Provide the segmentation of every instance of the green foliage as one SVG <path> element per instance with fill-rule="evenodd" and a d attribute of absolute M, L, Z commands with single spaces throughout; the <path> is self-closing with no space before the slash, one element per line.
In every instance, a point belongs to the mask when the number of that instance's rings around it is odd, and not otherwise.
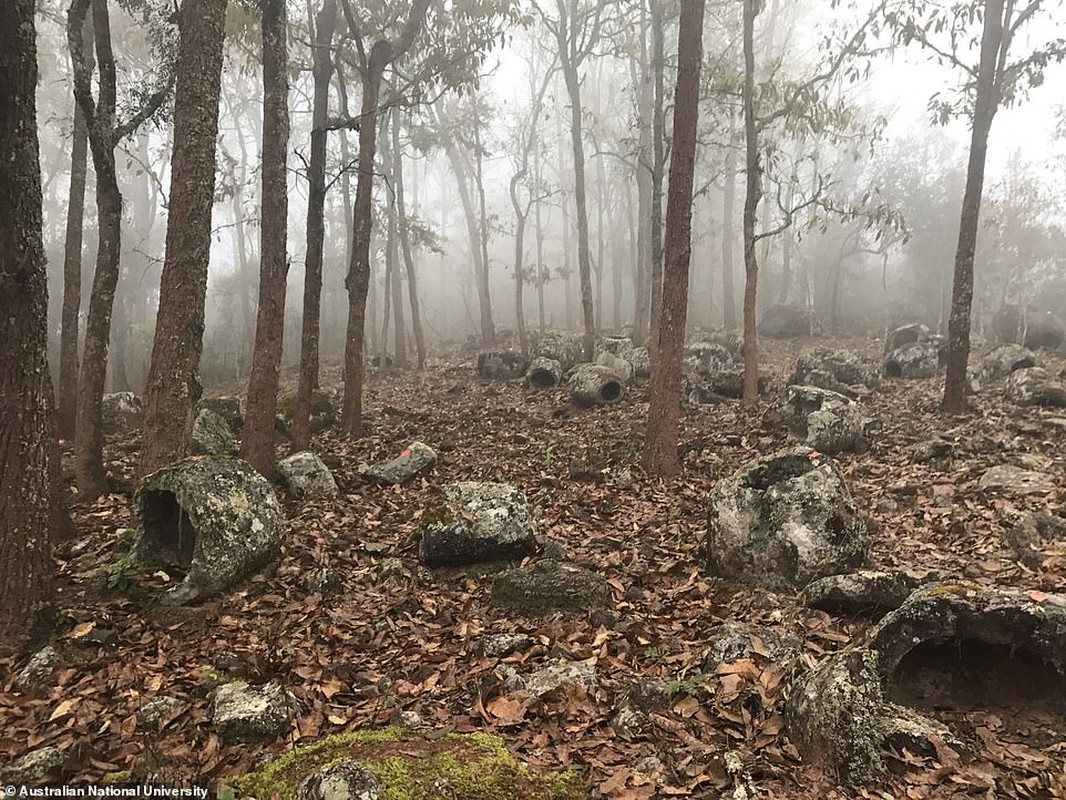
<path fill-rule="evenodd" d="M 106 566 L 103 570 L 103 582 L 108 590 L 123 593 L 127 593 L 137 585 L 139 566 L 133 555 L 130 554 Z"/>
<path fill-rule="evenodd" d="M 705 690 L 706 684 L 710 676 L 700 672 L 697 672 L 687 676 L 669 681 L 664 684 L 663 691 L 666 696 L 670 698 L 682 696 L 689 696 L 696 697 Z"/>

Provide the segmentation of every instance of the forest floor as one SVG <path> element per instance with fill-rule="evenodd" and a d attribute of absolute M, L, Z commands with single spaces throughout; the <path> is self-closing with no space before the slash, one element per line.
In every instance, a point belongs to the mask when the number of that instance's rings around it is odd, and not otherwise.
<path fill-rule="evenodd" d="M 1007 731 L 1003 708 L 956 714 L 949 722 L 978 742 L 976 755 L 962 759 L 894 758 L 891 781 L 875 789 L 838 789 L 828 775 L 802 763 L 784 728 L 782 712 L 787 680 L 780 667 L 758 655 L 734 675 L 702 674 L 710 628 L 728 619 L 754 623 L 802 638 L 807 662 L 862 639 L 872 622 L 805 609 L 796 596 L 725 584 L 700 570 L 697 551 L 706 529 L 705 504 L 711 485 L 749 460 L 789 444 L 787 433 L 761 427 L 768 398 L 749 410 L 734 402 L 685 408 L 682 421 L 683 472 L 675 481 L 650 480 L 638 468 L 647 406 L 647 386 L 636 386 L 619 405 L 584 411 L 571 410 L 562 392 L 526 394 L 520 382 L 479 382 L 468 362 L 453 361 L 422 373 L 400 372 L 371 377 L 366 393 L 370 436 L 350 442 L 328 432 L 315 438 L 313 449 L 336 458 L 340 499 L 284 502 L 290 528 L 281 562 L 239 590 L 189 610 L 163 607 L 137 593 L 106 589 L 100 569 L 125 554 L 133 525 L 130 496 L 116 493 L 90 505 L 73 503 L 76 537 L 59 548 L 60 641 L 68 662 L 44 692 L 29 697 L 11 691 L 12 677 L 23 662 L 0 664 L 0 761 L 46 744 L 70 750 L 79 782 L 148 764 L 173 780 L 214 786 L 273 754 L 332 733 L 386 724 L 401 710 L 416 711 L 434 731 L 497 732 L 520 758 L 538 767 L 576 769 L 599 797 L 738 796 L 722 756 L 736 750 L 754 796 L 773 798 L 916 797 L 1065 797 L 1066 742 L 1041 748 L 1027 743 L 1024 730 Z M 870 452 L 836 458 L 871 529 L 872 566 L 998 587 L 1066 593 L 1066 551 L 1053 552 L 1038 572 L 1021 565 L 1002 539 L 1007 511 L 1061 509 L 1066 498 L 1066 430 L 1047 424 L 1048 411 L 1008 406 L 998 385 L 986 386 L 967 416 L 941 416 L 938 380 L 888 382 L 863 402 L 884 424 Z M 438 502 L 443 483 L 474 479 L 512 482 L 524 489 L 536 511 L 539 537 L 559 543 L 569 558 L 606 576 L 614 592 L 613 610 L 532 618 L 506 616 L 487 603 L 487 578 L 472 572 L 431 575 L 418 566 L 416 536 L 420 515 Z M 266 748 L 223 745 L 208 724 L 209 691 L 221 653 L 234 653 L 237 673 L 253 682 L 278 681 L 297 697 L 300 709 L 289 736 Z M 600 681 L 593 692 L 494 714 L 491 689 L 499 662 L 476 655 L 479 636 L 505 632 L 526 633 L 534 645 L 503 660 L 524 674 L 561 656 L 597 665 Z M 673 704 L 652 715 L 650 726 L 628 737 L 614 735 L 611 721 L 627 689 L 642 677 L 658 678 L 675 689 Z M 408 486 L 382 486 L 361 477 L 358 464 L 392 458 L 414 440 L 425 441 L 441 454 L 435 470 Z M 973 484 L 984 469 L 1005 462 L 1050 473 L 1058 492 L 1023 496 L 979 492 Z M 844 346 L 876 359 L 881 343 L 867 340 L 767 341 L 764 367 L 781 383 L 800 353 L 820 345 Z M 936 435 L 963 445 L 947 472 L 913 462 L 909 447 Z M 148 699 L 165 693 L 183 703 L 159 734 L 138 733 L 135 713 Z M 342 592 L 327 597 L 307 589 L 307 575 L 318 567 L 341 575 Z M 136 458 L 129 443 L 111 442 L 106 457 L 120 471 Z M 388 555 L 403 559 L 403 577 L 383 582 L 379 562 Z"/>

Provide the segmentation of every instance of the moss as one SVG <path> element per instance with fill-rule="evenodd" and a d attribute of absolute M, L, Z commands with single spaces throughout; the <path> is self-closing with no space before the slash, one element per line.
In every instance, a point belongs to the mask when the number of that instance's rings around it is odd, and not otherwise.
<path fill-rule="evenodd" d="M 332 401 L 329 394 L 322 390 L 314 390 L 311 395 L 310 410 L 311 415 L 331 414 L 334 410 Z M 296 392 L 284 392 L 277 398 L 277 412 L 287 419 L 291 419 L 294 414 L 297 397 Z"/>
<path fill-rule="evenodd" d="M 237 796 L 253 796 L 260 799 L 294 800 L 299 786 L 310 775 L 343 761 L 354 760 L 377 775 L 382 782 L 382 800 L 421 800 L 440 795 L 440 786 L 444 782 L 458 800 L 577 800 L 588 796 L 576 775 L 570 772 L 549 776 L 542 776 L 532 772 L 509 752 L 499 738 L 484 734 L 448 735 L 434 742 L 396 727 L 336 735 L 285 754 L 257 772 L 229 780 Z"/>
<path fill-rule="evenodd" d="M 456 515 L 450 507 L 445 503 L 424 513 L 422 519 L 422 523 L 424 527 L 446 527 L 452 524 L 456 519 Z"/>
<path fill-rule="evenodd" d="M 110 772 L 103 775 L 101 779 L 101 785 L 106 786 L 126 784 L 133 781 L 133 775 L 131 770 L 124 770 L 122 771 Z"/>

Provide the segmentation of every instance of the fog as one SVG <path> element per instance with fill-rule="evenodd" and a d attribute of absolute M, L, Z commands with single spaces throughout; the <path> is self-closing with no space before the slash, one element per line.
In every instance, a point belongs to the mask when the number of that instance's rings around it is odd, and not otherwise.
<path fill-rule="evenodd" d="M 769 125 L 765 137 L 764 201 L 759 208 L 759 230 L 776 229 L 799 199 L 821 187 L 783 231 L 760 242 L 760 309 L 779 302 L 807 308 L 819 334 L 874 336 L 893 324 L 919 320 L 942 332 L 946 327 L 969 140 L 966 115 L 934 123 L 930 100 L 956 98 L 963 74 L 915 44 L 896 43 L 883 23 L 836 78 L 820 85 L 826 107 L 816 123 Z M 388 126 L 399 123 L 409 240 L 429 352 L 435 358 L 485 347 L 484 298 L 479 297 L 471 230 L 484 235 L 492 321 L 502 343 L 516 329 L 513 179 L 520 206 L 528 205 L 522 258 L 525 327 L 582 327 L 570 104 L 562 73 L 553 66 L 539 114 L 535 98 L 558 45 L 537 8 L 523 4 L 485 49 L 486 57 L 463 81 L 436 80 L 390 93 L 399 113 L 380 115 Z M 975 332 L 981 334 L 1002 304 L 1025 303 L 1061 313 L 1066 305 L 1066 67 L 1052 62 L 1030 94 L 999 110 L 992 129 L 976 262 Z M 641 150 L 640 81 L 649 71 L 651 32 L 638 3 L 607 4 L 602 33 L 580 66 L 586 191 L 595 316 L 600 331 L 640 329 L 641 172 L 649 169 Z M 257 22 L 249 5 L 232 3 L 227 30 L 202 374 L 206 386 L 239 387 L 247 378 L 254 333 L 259 265 L 259 188 L 262 111 Z M 689 328 L 723 328 L 739 310 L 744 277 L 740 228 L 745 166 L 739 125 L 740 3 L 709 3 L 704 36 L 704 74 L 694 207 Z M 172 120 L 169 108 L 121 143 L 117 161 L 123 199 L 121 274 L 114 309 L 108 391 L 141 390 L 148 370 L 165 245 Z M 42 0 L 39 25 L 39 113 L 50 287 L 51 364 L 58 366 L 73 113 L 64 6 Z M 773 1 L 757 19 L 757 79 L 765 108 L 784 87 L 816 73 L 840 42 L 874 5 Z M 309 23 L 319 4 L 290 2 L 289 268 L 283 365 L 299 363 L 312 98 Z M 328 135 L 321 357 L 324 366 L 339 364 L 344 352 L 357 133 L 339 128 Z M 407 280 L 394 223 L 392 128 L 379 133 L 371 285 L 367 318 L 368 355 L 397 355 L 395 325 L 384 318 L 402 301 L 406 358 L 413 363 L 412 318 L 405 285 L 393 298 L 385 289 L 390 247 L 403 284 Z M 119 117 L 129 113 L 169 53 L 153 34 L 151 2 L 132 15 L 114 6 L 112 24 L 119 82 Z M 82 324 L 88 304 L 97 239 L 91 158 L 82 251 Z M 663 25 L 666 144 L 668 155 L 678 11 L 666 2 Z M 1047 2 L 1041 23 L 1014 44 L 1020 55 L 1066 33 L 1066 8 Z M 360 80 L 347 55 L 353 48 L 342 23 L 333 44 L 344 69 L 349 114 L 359 107 Z M 724 213 L 731 152 L 738 156 L 732 215 Z M 329 100 L 331 118 L 346 116 L 336 75 Z M 465 210 L 457 181 L 467 181 L 473 208 Z M 446 142 L 453 142 L 463 175 L 458 177 Z M 732 265 L 725 265 L 724 239 L 732 242 Z M 732 269 L 732 298 L 723 273 Z"/>

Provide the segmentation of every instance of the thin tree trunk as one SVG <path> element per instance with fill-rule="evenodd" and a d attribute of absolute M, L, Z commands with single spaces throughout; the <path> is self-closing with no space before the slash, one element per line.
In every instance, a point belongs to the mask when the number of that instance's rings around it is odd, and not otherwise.
<path fill-rule="evenodd" d="M 734 240 L 733 229 L 736 183 L 736 152 L 731 148 L 727 152 L 723 193 L 723 229 L 721 245 L 722 251 L 722 283 L 723 325 L 728 330 L 735 330 L 737 326 L 734 279 Z"/>
<path fill-rule="evenodd" d="M 79 318 L 81 300 L 82 252 L 84 221 L 84 205 L 87 175 L 88 133 L 85 116 L 75 102 L 70 182 L 65 243 L 58 404 L 58 432 L 62 438 L 73 440 L 76 427 L 78 370 Z M 86 16 L 83 28 L 83 46 L 90 76 L 94 69 L 92 21 Z"/>
<path fill-rule="evenodd" d="M 483 177 L 483 150 L 480 137 L 480 122 L 476 120 L 473 131 L 475 152 L 475 183 L 478 195 L 479 214 L 477 226 L 481 268 L 479 275 L 479 298 L 481 304 L 482 329 L 489 332 L 485 343 L 490 346 L 495 344 L 496 336 L 492 313 L 489 273 L 489 257 L 488 253 L 489 223 L 486 208 L 486 198 Z"/>
<path fill-rule="evenodd" d="M 398 231 L 395 194 L 395 154 L 389 145 L 389 138 L 386 136 L 383 148 L 385 159 L 393 175 L 392 190 L 388 212 L 388 226 L 386 242 L 386 258 L 388 266 L 388 275 L 385 288 L 386 293 L 391 291 L 392 303 L 394 310 L 395 364 L 396 368 L 407 368 L 406 338 L 401 279 L 398 261 Z M 386 130 L 382 130 L 382 135 L 386 135 Z M 387 122 L 384 128 L 388 128 Z"/>
<path fill-rule="evenodd" d="M 704 0 L 681 0 L 678 45 L 678 79 L 675 91 L 674 117 L 664 259 L 663 305 L 658 327 L 657 357 L 654 361 L 647 429 L 642 462 L 644 469 L 652 476 L 667 477 L 675 475 L 679 468 L 677 448 L 680 405 L 682 360 L 686 325 L 691 247 L 691 226 L 704 8 Z"/>
<path fill-rule="evenodd" d="M 547 282 L 546 270 L 543 259 L 543 251 L 544 235 L 542 223 L 541 209 L 542 203 L 540 192 L 542 175 L 541 170 L 542 165 L 539 148 L 534 150 L 534 182 L 537 195 L 534 208 L 534 225 L 536 244 L 536 277 L 538 312 L 538 329 L 542 336 L 546 329 L 545 300 L 545 286 Z"/>
<path fill-rule="evenodd" d="M 755 114 L 754 51 L 754 21 L 758 12 L 755 0 L 744 0 L 743 15 L 743 40 L 744 58 L 743 105 L 746 163 L 746 190 L 743 213 L 743 227 L 745 278 L 745 286 L 743 307 L 744 361 L 744 382 L 743 403 L 752 404 L 757 398 L 758 350 L 756 318 L 758 267 L 755 230 L 760 193 L 761 170 L 759 160 L 758 137 Z"/>
<path fill-rule="evenodd" d="M 288 198 L 286 162 L 289 134 L 288 92 L 287 21 L 285 0 L 264 0 L 262 16 L 263 106 L 263 136 L 261 166 L 262 183 L 261 196 L 260 257 L 261 263 L 255 340 L 242 436 L 241 457 L 264 476 L 271 477 L 276 473 L 274 435 L 279 373 L 283 344 L 287 266 L 287 218 Z"/>
<path fill-rule="evenodd" d="M 777 302 L 781 304 L 787 303 L 792 280 L 792 252 L 793 240 L 791 228 L 783 232 L 782 253 L 782 273 Z M 789 189 L 786 201 L 786 208 L 793 208 L 795 193 L 795 183 L 790 183 Z"/>
<path fill-rule="evenodd" d="M 0 154 L 0 207 L 5 211 L 0 223 L 0 496 L 5 500 L 0 518 L 0 653 L 6 656 L 15 652 L 52 595 L 54 567 L 51 552 L 59 512 L 57 506 L 58 466 L 54 401 L 47 360 L 47 282 L 43 241 L 42 197 L 36 106 L 37 66 L 34 0 L 9 0 L 0 5 Z"/>
<path fill-rule="evenodd" d="M 309 196 L 306 224 L 306 248 L 299 380 L 292 427 L 293 449 L 307 450 L 310 439 L 309 425 L 312 391 L 318 384 L 323 256 L 325 230 L 324 211 L 326 191 L 325 179 L 329 85 L 333 69 L 331 50 L 337 15 L 337 0 L 324 0 L 314 26 L 313 74 L 314 88 L 310 161 L 308 169 Z"/>
<path fill-rule="evenodd" d="M 650 283 L 650 355 L 653 364 L 657 356 L 656 349 L 658 345 L 658 328 L 662 304 L 662 276 L 663 264 L 662 209 L 665 136 L 664 105 L 664 76 L 665 70 L 663 0 L 650 0 L 651 16 L 653 91 L 653 113 L 652 136 L 653 152 L 651 210 L 651 260 Z"/>
<path fill-rule="evenodd" d="M 1004 35 L 1004 0 L 985 0 L 984 24 L 969 156 L 953 276 L 951 310 L 948 326 L 948 350 L 944 395 L 941 406 L 947 412 L 961 412 L 967 408 L 967 368 L 970 344 L 971 311 L 974 281 L 974 263 L 989 133 L 998 106 L 996 65 Z"/>
<path fill-rule="evenodd" d="M 525 226 L 529 208 L 523 209 L 518 198 L 518 186 L 525 173 L 524 169 L 520 169 L 512 177 L 509 184 L 509 191 L 516 222 L 515 234 L 514 267 L 515 295 L 514 295 L 516 322 L 521 351 L 526 355 L 529 351 L 529 347 L 525 324 L 523 289 L 524 283 L 523 267 Z"/>
<path fill-rule="evenodd" d="M 427 355 L 418 294 L 416 272 L 410 244 L 408 219 L 406 214 L 403 163 L 403 153 L 400 140 L 400 119 L 399 110 L 394 107 L 392 121 L 395 199 L 399 225 L 399 238 L 405 265 L 417 357 L 417 368 L 422 371 L 425 367 Z"/>

